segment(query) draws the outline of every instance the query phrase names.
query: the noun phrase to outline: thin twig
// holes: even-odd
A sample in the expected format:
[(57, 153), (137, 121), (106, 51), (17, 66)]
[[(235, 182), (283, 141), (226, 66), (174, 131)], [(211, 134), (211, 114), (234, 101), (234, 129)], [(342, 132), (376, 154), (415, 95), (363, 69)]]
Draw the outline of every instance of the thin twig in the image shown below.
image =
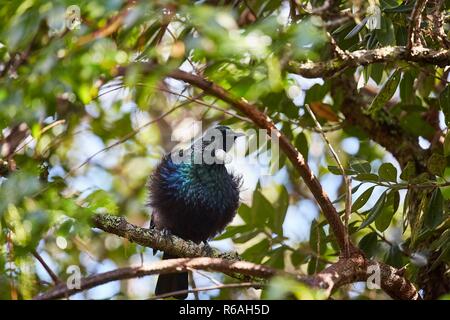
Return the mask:
[(212, 277), (201, 271), (190, 268), (187, 269), (191, 271), (191, 272), (196, 273), (204, 277), (212, 282), (217, 285), (221, 285), (224, 284), (217, 280)]
[[(197, 289), (196, 291), (197, 287), (193, 276), (193, 272), (191, 271), (190, 270), (188, 274), (189, 276), (189, 280), (190, 286), (191, 286), (193, 291), (194, 297), (195, 300), (199, 300), (199, 295)], [(190, 291), (188, 290), (182, 290), (185, 291)], [(177, 294), (176, 292), (175, 294)]]
[(39, 262), (49, 275), (55, 284), (58, 284), (62, 282), (59, 278), (52, 270), (47, 264), (44, 260), (39, 254), (36, 250), (32, 250), (32, 254)]
[(344, 179), (344, 183), (346, 188), (345, 207), (345, 219), (344, 224), (346, 229), (345, 238), (345, 250), (344, 254), (347, 258), (350, 254), (349, 244), (348, 227), (348, 222), (350, 217), (351, 211), (352, 196), (351, 187), (351, 179), (345, 172), (345, 170), (336, 152), (329, 141), (326, 135), (323, 131), (322, 127), (320, 123), (317, 119), (314, 113), (311, 109), (308, 104), (305, 104), (305, 108), (308, 112), (313, 120), (318, 129), (323, 139), (327, 145), (341, 172)]

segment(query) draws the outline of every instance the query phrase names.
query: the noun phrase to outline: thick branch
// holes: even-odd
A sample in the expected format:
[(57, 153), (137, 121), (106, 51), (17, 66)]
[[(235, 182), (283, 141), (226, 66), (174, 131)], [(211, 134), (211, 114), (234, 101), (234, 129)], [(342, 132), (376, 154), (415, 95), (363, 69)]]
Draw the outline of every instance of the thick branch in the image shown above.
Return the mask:
[(289, 62), (288, 68), (290, 72), (298, 74), (308, 78), (326, 77), (325, 78), (334, 76), (338, 73), (349, 68), (383, 62), (389, 62), (406, 61), (437, 65), (443, 67), (450, 64), (450, 50), (433, 50), (421, 47), (415, 48), (413, 52), (409, 52), (404, 46), (388, 47), (390, 46), (371, 50), (359, 50), (351, 52), (344, 59), (338, 58), (323, 62), (313, 62), (301, 63), (294, 61)]
[(156, 229), (152, 229), (142, 228), (129, 223), (122, 217), (103, 214), (98, 214), (93, 216), (93, 220), (94, 226), (106, 232), (118, 235), (142, 246), (147, 247), (166, 252), (172, 256), (185, 257), (201, 257), (222, 258), (230, 260), (237, 260), (239, 259), (237, 254), (228, 254), (220, 252), (202, 244), (199, 245), (191, 241), (187, 241), (173, 235), (168, 235)]
[(383, 263), (379, 263), (372, 261), (369, 264), (373, 266), (376, 265), (380, 268), (381, 287), (388, 295), (394, 299), (405, 300), (419, 300), (421, 299), (414, 285), (405, 278), (401, 269), (397, 269)]

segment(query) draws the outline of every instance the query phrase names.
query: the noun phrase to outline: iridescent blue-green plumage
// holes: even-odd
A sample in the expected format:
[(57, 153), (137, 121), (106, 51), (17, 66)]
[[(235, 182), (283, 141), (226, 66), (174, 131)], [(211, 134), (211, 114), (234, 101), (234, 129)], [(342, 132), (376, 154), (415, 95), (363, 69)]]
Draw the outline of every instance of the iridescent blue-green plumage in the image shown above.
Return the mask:
[(178, 236), (196, 242), (205, 241), (217, 234), (233, 219), (239, 204), (239, 178), (229, 173), (223, 164), (212, 164), (174, 163), (170, 156), (165, 156), (150, 179), (150, 204), (154, 210), (152, 218), (156, 227), (160, 229), (165, 229)]
[[(239, 205), (239, 196), (240, 178), (228, 172), (223, 163), (201, 164), (194, 163), (193, 158), (188, 161), (174, 161), (171, 154), (164, 157), (152, 175), (149, 182), (150, 199), (149, 204), (153, 209), (152, 216), (152, 224), (158, 229), (167, 231), (184, 239), (199, 242), (208, 240), (223, 230), (234, 217)], [(187, 289), (187, 276), (169, 274), (159, 276), (156, 292), (158, 294)], [(225, 135), (236, 134), (227, 127), (219, 126), (225, 140)], [(234, 135), (231, 143), (224, 143), (223, 151), (227, 152), (237, 136)], [(211, 144), (214, 139), (202, 143), (202, 148)], [(163, 258), (169, 258), (166, 254)]]

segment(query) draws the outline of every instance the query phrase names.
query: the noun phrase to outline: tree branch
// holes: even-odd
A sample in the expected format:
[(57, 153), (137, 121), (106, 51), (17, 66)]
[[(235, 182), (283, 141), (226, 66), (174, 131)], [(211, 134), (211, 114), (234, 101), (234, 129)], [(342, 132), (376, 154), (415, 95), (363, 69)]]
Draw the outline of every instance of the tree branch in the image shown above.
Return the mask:
[(349, 68), (383, 62), (405, 61), (410, 62), (414, 62), (437, 65), (443, 67), (450, 64), (450, 50), (434, 50), (421, 47), (415, 48), (413, 53), (409, 52), (406, 47), (401, 46), (379, 48), (372, 50), (359, 50), (348, 53), (345, 59), (338, 58), (323, 62), (312, 62), (300, 63), (296, 61), (290, 61), (288, 65), (288, 71), (309, 78), (325, 77), (324, 78), (332, 77), (341, 72)]
[(434, 6), (431, 13), (431, 20), (433, 24), (433, 28), (432, 31), (434, 36), (441, 45), (446, 48), (450, 48), (450, 41), (447, 36), (444, 29), (444, 13), (442, 12), (441, 11), (444, 4), (444, 0), (434, 0)]
[(51, 278), (55, 284), (61, 283), (61, 281), (58, 277), (53, 271), (39, 254), (36, 250), (32, 250), (32, 254), (39, 262), (46, 271)]
[(236, 261), (240, 259), (236, 253), (222, 253), (202, 244), (199, 245), (191, 241), (187, 241), (174, 235), (168, 235), (161, 231), (156, 229), (152, 229), (142, 228), (127, 222), (126, 219), (120, 216), (115, 216), (104, 214), (97, 214), (92, 217), (94, 226), (106, 232), (114, 234), (145, 247), (149, 247), (158, 250), (166, 252), (172, 256), (187, 257), (202, 257), (221, 258)]
[[(122, 217), (99, 214), (93, 217), (94, 226), (105, 231), (125, 238), (140, 245), (164, 251), (185, 258), (208, 257), (213, 259), (217, 265), (211, 267), (213, 271), (219, 271), (239, 279), (256, 283), (276, 275), (283, 275), (292, 277), (313, 287), (324, 289), (329, 295), (340, 286), (358, 281), (365, 281), (371, 274), (367, 272), (367, 267), (371, 265), (379, 265), (381, 272), (381, 288), (393, 298), (400, 299), (419, 299), (415, 286), (402, 276), (397, 269), (375, 261), (365, 259), (362, 255), (354, 255), (348, 258), (342, 258), (322, 271), (315, 275), (306, 277), (295, 273), (282, 271), (241, 261), (239, 255), (235, 252), (225, 253), (188, 241), (172, 235), (167, 235), (156, 229), (141, 228), (129, 223)], [(103, 275), (95, 275), (87, 277), (81, 283), (79, 291), (71, 291), (63, 284), (57, 286), (38, 298), (55, 299), (79, 292), (110, 281), (132, 278), (147, 275), (160, 273), (162, 269), (169, 268), (169, 273), (176, 272), (181, 272), (185, 270), (199, 269), (202, 264), (193, 260), (192, 264), (182, 264), (192, 260), (174, 259), (182, 263), (180, 269), (174, 268), (172, 264), (164, 265), (159, 264), (148, 267), (138, 268), (126, 268), (121, 271), (112, 271)], [(246, 266), (242, 269), (232, 269)], [(219, 260), (228, 262), (218, 263)], [(232, 264), (241, 262), (244, 264)]]
[[(56, 286), (49, 291), (36, 297), (35, 300), (43, 300), (63, 298), (108, 282), (141, 277), (149, 275), (186, 272), (190, 269), (196, 269), (223, 272), (224, 273), (238, 273), (259, 278), (268, 278), (278, 274), (283, 275), (287, 275), (288, 273), (264, 266), (242, 261), (234, 261), (217, 258), (202, 257), (200, 258), (183, 258), (166, 260), (162, 260), (151, 264), (138, 267), (134, 267), (122, 268), (107, 272), (87, 277), (82, 279), (79, 288), (68, 288), (65, 283)], [(290, 276), (296, 276), (291, 273)]]
[(334, 9), (332, 7), (334, 6), (336, 1), (334, 0), (327, 0), (319, 7), (313, 8), (310, 13), (314, 15), (321, 15), (319, 16), (326, 15), (330, 10)]
[[(60, 283), (45, 293), (36, 296), (34, 300), (46, 300), (63, 298), (112, 281), (123, 280), (151, 275), (171, 273), (179, 273), (191, 270), (203, 270), (216, 271), (224, 273), (239, 273), (254, 279), (257, 286), (261, 286), (261, 279), (268, 279), (277, 275), (295, 279), (315, 288), (323, 290), (328, 297), (332, 292), (341, 286), (359, 281), (365, 281), (371, 275), (367, 273), (367, 260), (360, 256), (346, 259), (342, 259), (315, 275), (309, 276), (304, 276), (297, 273), (278, 270), (270, 267), (243, 261), (234, 261), (225, 259), (205, 257), (197, 258), (183, 258), (159, 261), (145, 266), (121, 268), (103, 273), (86, 277), (81, 279), (79, 288), (70, 288), (64, 283)], [(391, 297), (400, 299), (415, 300), (419, 298), (414, 286), (401, 276), (398, 271), (394, 268), (381, 264), (380, 269), (381, 286)], [(378, 263), (374, 262), (369, 262), (370, 266)]]
[(426, 5), (428, 0), (416, 0), (413, 10), (411, 14), (409, 26), (408, 31), (407, 46), (407, 50), (410, 51), (416, 46), (421, 46), (420, 33), (421, 15)]

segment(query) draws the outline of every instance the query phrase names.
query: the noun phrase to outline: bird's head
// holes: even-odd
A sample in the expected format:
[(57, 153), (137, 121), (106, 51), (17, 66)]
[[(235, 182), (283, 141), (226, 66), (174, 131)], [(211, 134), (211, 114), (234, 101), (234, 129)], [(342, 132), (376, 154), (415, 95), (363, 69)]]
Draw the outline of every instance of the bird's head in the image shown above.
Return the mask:
[(206, 130), (202, 137), (202, 144), (204, 148), (208, 147), (208, 149), (220, 150), (220, 149), (226, 152), (229, 152), (237, 138), (245, 134), (233, 131), (230, 127), (222, 125), (218, 125), (213, 127)]
[(189, 155), (193, 156), (194, 163), (199, 164), (221, 164), (228, 163), (232, 159), (225, 153), (229, 152), (237, 138), (244, 135), (243, 133), (239, 133), (226, 126), (220, 125), (207, 129), (204, 133), (202, 137), (194, 142), (188, 152), (183, 154), (185, 160), (190, 159)]

